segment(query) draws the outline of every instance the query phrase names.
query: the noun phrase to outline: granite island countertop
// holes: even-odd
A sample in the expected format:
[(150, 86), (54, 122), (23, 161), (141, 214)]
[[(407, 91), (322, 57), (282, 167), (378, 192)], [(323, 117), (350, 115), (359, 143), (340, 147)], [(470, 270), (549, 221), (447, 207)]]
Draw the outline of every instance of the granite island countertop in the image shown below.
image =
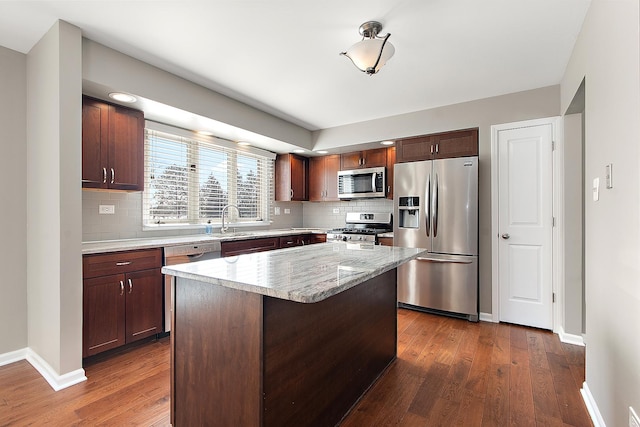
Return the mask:
[(407, 248), (338, 242), (324, 243), (189, 263), (163, 267), (162, 273), (174, 276), (302, 303), (313, 303), (321, 301), (355, 286), (394, 268), (423, 254), (427, 249)]

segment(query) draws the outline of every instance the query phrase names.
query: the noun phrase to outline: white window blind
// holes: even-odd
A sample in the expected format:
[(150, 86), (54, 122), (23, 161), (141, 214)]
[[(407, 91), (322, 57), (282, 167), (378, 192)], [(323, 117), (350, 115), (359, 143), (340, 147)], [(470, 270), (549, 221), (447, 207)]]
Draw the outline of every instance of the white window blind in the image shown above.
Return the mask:
[(178, 224), (202, 224), (208, 222), (219, 225), (223, 207), (229, 204), (236, 205), (239, 210), (227, 209), (227, 218), (233, 222), (257, 223), (269, 221), (269, 206), (274, 197), (273, 185), (274, 153), (249, 147), (245, 150), (228, 141), (210, 137), (203, 137), (191, 132), (147, 121), (145, 132), (145, 190), (143, 198), (143, 218), (145, 225)]

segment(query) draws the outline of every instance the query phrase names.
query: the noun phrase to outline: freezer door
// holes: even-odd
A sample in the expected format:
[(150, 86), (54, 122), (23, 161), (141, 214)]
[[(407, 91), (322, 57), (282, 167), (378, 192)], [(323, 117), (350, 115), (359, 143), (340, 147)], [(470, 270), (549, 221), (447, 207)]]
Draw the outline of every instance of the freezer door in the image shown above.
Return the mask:
[(432, 241), (432, 252), (437, 253), (473, 255), (478, 255), (478, 157), (473, 157), (433, 160), (432, 185), (432, 204), (431, 208), (433, 236)]
[(398, 301), (402, 304), (468, 315), (471, 320), (478, 320), (478, 265), (476, 256), (453, 256), (433, 254), (410, 261), (400, 266), (397, 273), (398, 283)]
[(423, 248), (431, 250), (430, 197), (430, 185), (432, 166), (432, 161), (420, 161), (422, 162), (399, 163), (394, 166), (394, 245), (405, 247)]

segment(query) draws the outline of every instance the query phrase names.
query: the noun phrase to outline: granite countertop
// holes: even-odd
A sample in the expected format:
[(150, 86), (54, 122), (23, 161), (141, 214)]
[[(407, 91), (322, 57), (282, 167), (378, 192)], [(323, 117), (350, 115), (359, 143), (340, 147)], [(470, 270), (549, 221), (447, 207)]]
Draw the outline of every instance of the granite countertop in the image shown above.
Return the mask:
[(304, 303), (312, 303), (321, 301), (392, 269), (424, 253), (426, 249), (383, 246), (337, 242), (330, 242), (305, 246), (243, 255), (163, 267), (162, 272), (166, 274), (274, 297)]
[(264, 230), (220, 233), (214, 233), (210, 235), (202, 234), (188, 236), (129, 239), (85, 242), (82, 243), (82, 254), (91, 254), (143, 249), (201, 243), (205, 242), (243, 240), (299, 234), (325, 234), (326, 230), (310, 228), (291, 228), (287, 229)]

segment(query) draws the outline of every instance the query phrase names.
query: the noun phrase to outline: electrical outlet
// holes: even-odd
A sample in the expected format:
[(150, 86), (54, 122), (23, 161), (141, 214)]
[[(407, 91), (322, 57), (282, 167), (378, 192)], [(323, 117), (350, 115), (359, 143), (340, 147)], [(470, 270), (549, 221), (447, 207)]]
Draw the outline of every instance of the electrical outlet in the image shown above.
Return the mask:
[(290, 214), (290, 212), (291, 212), (289, 208), (285, 208), (284, 210), (284, 214)]
[(114, 214), (115, 212), (115, 206), (113, 205), (99, 205), (99, 214)]
[(333, 208), (333, 214), (338, 214), (340, 213), (340, 209), (338, 208)]
[(277, 206), (275, 207), (274, 208), (274, 215), (276, 215), (276, 216), (281, 214), (280, 209), (281, 208)]
[(640, 419), (632, 407), (630, 405), (629, 410), (629, 427), (640, 427)]

